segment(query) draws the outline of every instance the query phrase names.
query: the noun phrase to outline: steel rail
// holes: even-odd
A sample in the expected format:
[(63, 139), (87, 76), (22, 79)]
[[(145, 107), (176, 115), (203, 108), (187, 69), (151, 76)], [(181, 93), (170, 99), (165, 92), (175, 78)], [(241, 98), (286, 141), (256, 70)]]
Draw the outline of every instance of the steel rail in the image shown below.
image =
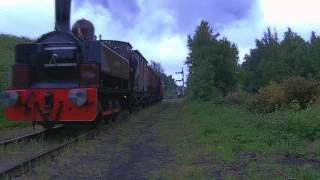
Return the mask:
[[(13, 137), (15, 138), (8, 139), (1, 141), (0, 142), (0, 146), (5, 146), (16, 143), (20, 142), (27, 139), (31, 139), (36, 137), (44, 133), (45, 132), (49, 130), (46, 129), (42, 129), (44, 130), (39, 130), (35, 132), (30, 133), (17, 137)], [(61, 127), (63, 126), (56, 126), (52, 129), (56, 129)]]
[(76, 143), (83, 138), (88, 138), (97, 134), (101, 129), (101, 128), (97, 129), (94, 129), (90, 131), (71, 139), (66, 142), (59, 145), (54, 146), (54, 147), (27, 158), (26, 159), (21, 161), (10, 167), (5, 167), (7, 168), (0, 169), (0, 179), (3, 178), (12, 178), (12, 175), (16, 175), (19, 174), (18, 176), (35, 166), (35, 164), (41, 160), (41, 159), (45, 159), (47, 157), (52, 157), (51, 155), (55, 154), (67, 147), (71, 144), (75, 144)]
[(17, 137), (10, 139), (5, 140), (0, 142), (0, 146), (7, 146), (7, 145), (23, 141), (23, 140), (27, 139), (31, 138), (30, 139), (40, 135), (46, 131), (45, 129), (43, 130), (42, 130), (35, 132), (27, 134)]

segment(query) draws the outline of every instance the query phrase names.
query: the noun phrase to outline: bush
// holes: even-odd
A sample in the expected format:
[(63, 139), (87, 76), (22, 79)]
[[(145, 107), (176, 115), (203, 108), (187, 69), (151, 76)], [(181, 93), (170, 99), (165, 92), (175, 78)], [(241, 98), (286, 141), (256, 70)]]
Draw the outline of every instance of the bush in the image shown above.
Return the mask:
[(253, 107), (252, 105), (250, 110), (256, 110), (260, 112), (268, 113), (273, 112), (279, 109), (284, 109), (282, 108), (288, 109), (299, 110), (307, 108), (309, 104), (314, 104), (320, 102), (320, 96), (319, 81), (313, 81), (307, 80), (301, 77), (292, 77), (280, 83), (273, 82), (268, 86), (262, 88), (258, 91), (256, 104)]
[(226, 97), (228, 100), (229, 101), (234, 104), (246, 104), (251, 95), (251, 94), (244, 91), (238, 91), (234, 92), (228, 93)]
[(249, 110), (251, 111), (255, 111), (257, 108), (257, 98), (256, 94), (250, 93), (243, 91), (238, 91), (234, 92), (228, 93), (226, 97), (225, 98), (228, 103), (228, 104), (232, 104), (243, 105)]
[(212, 98), (212, 101), (211, 99), (212, 104), (219, 105), (232, 105), (232, 104), (226, 97), (218, 96), (219, 97)]
[(285, 103), (285, 93), (283, 89), (279, 84), (273, 82), (268, 86), (260, 89), (257, 96), (257, 101), (258, 105), (257, 106), (257, 110), (267, 113), (275, 111), (278, 109), (280, 109)]
[(289, 141), (294, 136), (300, 139), (306, 140), (311, 142), (316, 140), (320, 138), (320, 130), (319, 111), (319, 107), (309, 107), (305, 109), (298, 112), (296, 111), (290, 110), (283, 112), (279, 112), (270, 114), (266, 116), (264, 122), (266, 126), (269, 126), (270, 131), (273, 131), (275, 137), (273, 138), (278, 139), (283, 139)]
[(301, 77), (293, 77), (282, 82), (282, 87), (285, 93), (285, 98), (286, 104), (292, 104), (293, 102), (297, 102), (300, 106), (300, 107), (304, 109), (306, 108), (308, 104), (311, 104), (315, 102), (319, 96), (319, 82), (315, 81), (309, 81)]

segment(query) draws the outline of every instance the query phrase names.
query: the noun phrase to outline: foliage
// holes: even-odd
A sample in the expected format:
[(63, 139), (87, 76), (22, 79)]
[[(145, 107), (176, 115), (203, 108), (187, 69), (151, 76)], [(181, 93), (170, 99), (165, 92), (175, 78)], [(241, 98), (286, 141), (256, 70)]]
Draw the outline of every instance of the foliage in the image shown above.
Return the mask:
[(274, 140), (281, 141), (290, 141), (287, 143), (294, 143), (290, 140), (294, 141), (294, 137), (295, 138), (308, 142), (311, 142), (320, 139), (320, 134), (319, 107), (310, 107), (302, 111), (298, 111), (292, 110), (274, 113), (272, 114), (266, 115), (264, 120), (265, 126), (273, 129)]
[(157, 62), (151, 60), (149, 64), (150, 69), (151, 68), (160, 75), (160, 74), (164, 74), (164, 70), (161, 64)]
[(286, 101), (287, 105), (288, 104), (294, 101), (297, 101), (302, 108), (306, 108), (309, 103), (311, 103), (315, 102), (318, 98), (320, 94), (319, 93), (319, 82), (315, 81), (309, 81), (301, 77), (292, 77), (282, 82), (282, 87), (285, 93)]
[(226, 97), (232, 104), (246, 104), (249, 98), (250, 99), (253, 95), (247, 92), (241, 90), (239, 91), (229, 92)]
[(30, 39), (23, 37), (20, 38), (18, 37), (8, 35), (0, 34), (0, 91), (8, 87), (9, 83), (10, 75), (10, 68), (13, 63), (14, 63), (15, 53), (15, 46), (18, 44), (29, 42), (31, 41)]
[(256, 40), (256, 47), (251, 50), (249, 54), (245, 56), (245, 62), (241, 65), (240, 72), (240, 81), (243, 89), (253, 92), (257, 92), (260, 88), (268, 85), (271, 81), (278, 82), (295, 76), (299, 76), (308, 79), (320, 79), (320, 39), (313, 31), (309, 42), (307, 42), (300, 36), (289, 28), (284, 34), (284, 37), (282, 41), (279, 40), (278, 35), (276, 31), (272, 32), (269, 27), (262, 38), (263, 39)]
[(224, 95), (228, 92), (236, 87), (236, 76), (238, 55), (238, 51), (236, 45), (229, 42), (226, 38), (218, 39), (219, 34), (214, 34), (212, 29), (206, 21), (202, 21), (197, 28), (193, 37), (189, 36), (188, 39), (189, 55), (186, 62), (189, 68), (188, 85), (188, 91), (192, 98), (206, 100), (220, 95)]
[[(320, 110), (318, 106), (309, 107), (304, 110), (300, 111), (289, 110), (266, 114), (259, 114), (248, 112), (243, 106), (227, 105), (217, 105), (210, 102), (189, 102), (185, 111), (187, 117), (191, 117), (196, 136), (201, 147), (206, 150), (208, 154), (213, 154), (215, 159), (222, 160), (228, 168), (234, 164), (246, 164), (244, 168), (239, 171), (243, 174), (245, 174), (246, 178), (234, 178), (237, 179), (250, 179), (257, 176), (257, 179), (274, 179), (275, 174), (281, 174), (287, 177), (302, 177), (305, 175), (309, 175), (313, 177), (319, 177), (319, 173), (312, 164), (305, 166), (298, 164), (294, 164), (295, 159), (292, 160), (293, 163), (291, 167), (299, 170), (299, 174), (292, 175), (286, 164), (282, 164), (280, 160), (284, 159), (288, 156), (296, 157), (300, 157), (299, 160), (304, 159), (309, 159), (317, 161), (320, 157), (319, 151), (315, 148), (320, 147)], [(251, 173), (242, 173), (249, 171), (248, 168), (256, 169)], [(239, 159), (239, 155), (246, 155), (247, 153), (251, 156), (245, 156)], [(264, 177), (269, 174), (271, 177)], [(253, 160), (249, 159), (254, 156)], [(308, 160), (303, 161), (308, 163)], [(268, 167), (265, 170), (264, 166)], [(226, 172), (221, 173), (226, 175)]]
[(301, 77), (292, 77), (279, 83), (273, 82), (269, 85), (265, 87), (259, 89), (257, 96), (257, 100), (255, 106), (256, 107), (251, 109), (261, 112), (268, 113), (283, 109), (293, 109), (297, 110), (304, 109), (309, 105), (318, 103), (320, 92), (319, 94), (319, 90), (320, 86), (318, 81), (311, 80), (307, 80)]
[(275, 83), (272, 83), (268, 86), (260, 89), (258, 95), (258, 102), (262, 111), (268, 113), (268, 112), (272, 112), (276, 110), (281, 108), (284, 104), (285, 100), (285, 93), (281, 86), (279, 84)]

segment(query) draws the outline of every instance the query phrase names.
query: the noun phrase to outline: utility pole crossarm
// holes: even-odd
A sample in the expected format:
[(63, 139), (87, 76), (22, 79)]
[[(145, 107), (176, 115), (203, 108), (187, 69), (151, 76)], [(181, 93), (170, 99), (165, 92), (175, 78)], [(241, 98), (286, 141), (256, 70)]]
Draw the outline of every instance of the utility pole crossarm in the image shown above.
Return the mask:
[(175, 81), (177, 82), (182, 82), (182, 93), (184, 96), (185, 84), (185, 80), (184, 75), (185, 77), (184, 72), (183, 66), (182, 69), (180, 72), (176, 72), (176, 74), (181, 74), (182, 75), (182, 79), (178, 80)]

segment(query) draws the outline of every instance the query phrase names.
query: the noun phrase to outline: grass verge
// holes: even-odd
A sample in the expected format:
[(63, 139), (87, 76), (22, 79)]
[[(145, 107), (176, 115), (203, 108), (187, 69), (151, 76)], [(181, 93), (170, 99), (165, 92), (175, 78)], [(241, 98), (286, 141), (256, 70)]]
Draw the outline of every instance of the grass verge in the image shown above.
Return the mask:
[(173, 147), (175, 156), (173, 161), (161, 170), (154, 172), (154, 178), (161, 177), (165, 179), (206, 179), (210, 178), (219, 179), (291, 179), (320, 179), (320, 140), (319, 136), (320, 118), (320, 109), (317, 107), (312, 107), (302, 111), (289, 111), (272, 113), (263, 115), (250, 112), (243, 107), (230, 105), (219, 105), (209, 102), (182, 102), (184, 103), (171, 104), (172, 107), (179, 106), (179, 108), (172, 108), (172, 112), (167, 111), (167, 115), (160, 115), (163, 123), (157, 128), (158, 135), (167, 141), (169, 146)]

